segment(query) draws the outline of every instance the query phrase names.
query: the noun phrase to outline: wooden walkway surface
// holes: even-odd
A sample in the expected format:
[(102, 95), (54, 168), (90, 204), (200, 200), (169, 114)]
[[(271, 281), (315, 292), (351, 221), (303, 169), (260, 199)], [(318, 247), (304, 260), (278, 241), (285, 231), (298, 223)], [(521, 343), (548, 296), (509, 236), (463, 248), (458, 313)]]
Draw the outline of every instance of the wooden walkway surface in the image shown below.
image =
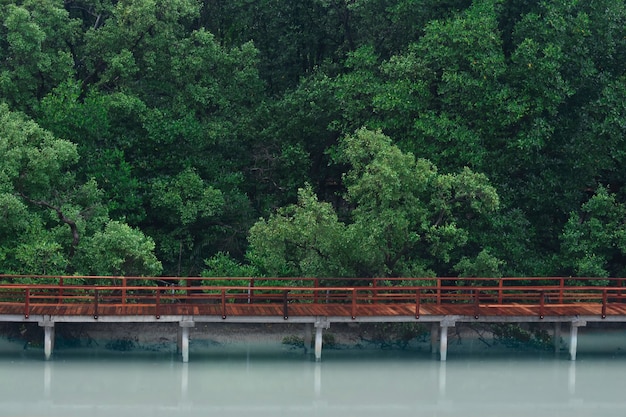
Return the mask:
[[(417, 315), (415, 304), (375, 305), (359, 305), (353, 311), (350, 305), (324, 304), (289, 305), (285, 313), (284, 306), (278, 304), (252, 305), (227, 305), (224, 310), (221, 305), (179, 305), (175, 304), (163, 305), (98, 305), (97, 310), (93, 304), (60, 304), (56, 305), (31, 305), (28, 312), (30, 316), (48, 315), (53, 316), (155, 316), (190, 316), (247, 317), (294, 317), (315, 316), (360, 318), (365, 317), (430, 316), (473, 316), (477, 319), (482, 316), (548, 317), (569, 316), (626, 316), (626, 304), (610, 305), (603, 311), (601, 304), (569, 304), (541, 306), (537, 305), (481, 305), (477, 307), (473, 305), (431, 305), (421, 306)], [(16, 304), (0, 304), (0, 315), (20, 315), (25, 313), (24, 305)]]

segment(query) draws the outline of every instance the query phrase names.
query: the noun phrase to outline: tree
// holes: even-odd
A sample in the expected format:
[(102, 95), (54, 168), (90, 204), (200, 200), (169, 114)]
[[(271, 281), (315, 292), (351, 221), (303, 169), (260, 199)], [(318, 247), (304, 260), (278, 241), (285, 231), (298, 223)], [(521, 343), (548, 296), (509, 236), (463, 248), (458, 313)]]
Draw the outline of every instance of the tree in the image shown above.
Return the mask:
[[(81, 260), (94, 244), (106, 237), (115, 242), (117, 262), (110, 264), (117, 274), (158, 274), (162, 268), (153, 253), (154, 245), (139, 231), (125, 231), (125, 235), (134, 235), (133, 239), (125, 238), (119, 230), (129, 226), (121, 224), (111, 225), (106, 208), (102, 203), (102, 194), (94, 180), (78, 181), (74, 172), (79, 158), (76, 146), (67, 140), (58, 139), (21, 114), (10, 111), (3, 103), (0, 107), (0, 151), (4, 156), (0, 162), (0, 211), (6, 220), (0, 238), (0, 255), (6, 272), (30, 274), (85, 274), (95, 272), (93, 265), (108, 263), (103, 257), (114, 255), (104, 252), (92, 253), (88, 263)], [(138, 246), (135, 242), (143, 240), (144, 244)]]
[(572, 212), (564, 228), (562, 235), (563, 257), (562, 262), (570, 275), (582, 277), (622, 277), (626, 271), (626, 226), (623, 221), (626, 216), (626, 205), (618, 200), (615, 194), (611, 193), (604, 187), (600, 187), (592, 197), (587, 202), (583, 204), (579, 212)]
[(40, 100), (58, 84), (74, 74), (74, 63), (72, 55), (66, 45), (73, 44), (77, 35), (78, 22), (70, 18), (66, 10), (57, 2), (50, 0), (22, 0), (15, 2), (3, 2), (0, 6), (0, 85), (0, 97), (14, 109), (25, 111), (32, 115), (36, 110)]
[(267, 220), (261, 220), (251, 229), (249, 259), (261, 271), (274, 275), (367, 277), (378, 276), (427, 276), (448, 271), (456, 250), (464, 245), (468, 238), (467, 231), (457, 225), (460, 217), (474, 214), (481, 215), (497, 209), (499, 200), (494, 188), (489, 185), (487, 178), (466, 168), (457, 174), (440, 174), (432, 163), (403, 152), (381, 133), (362, 129), (341, 140), (336, 160), (349, 166), (344, 178), (346, 203), (348, 207), (345, 221), (340, 221), (335, 209), (328, 203), (319, 202), (310, 189), (301, 190), (298, 204), (281, 209)]

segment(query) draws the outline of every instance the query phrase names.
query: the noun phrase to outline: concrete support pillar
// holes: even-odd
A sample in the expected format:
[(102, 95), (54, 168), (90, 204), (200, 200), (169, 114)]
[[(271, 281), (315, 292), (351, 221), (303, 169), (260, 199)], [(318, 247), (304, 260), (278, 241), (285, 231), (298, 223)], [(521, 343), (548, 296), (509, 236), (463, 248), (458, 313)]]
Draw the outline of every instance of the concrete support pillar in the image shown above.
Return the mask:
[(316, 361), (320, 361), (321, 359), (322, 345), (323, 332), (323, 328), (321, 327), (316, 327), (315, 344), (315, 357)]
[(310, 323), (306, 323), (305, 325), (303, 341), (304, 341), (304, 353), (306, 354), (310, 351), (312, 340), (312, 324)]
[(54, 347), (55, 332), (54, 329), (54, 322), (47, 320), (39, 323), (39, 326), (44, 327), (44, 350), (45, 360), (50, 360), (51, 358)]
[(448, 327), (454, 327), (456, 323), (449, 321), (445, 321), (445, 320), (440, 323), (440, 349), (439, 347), (440, 355), (440, 361), (447, 361), (448, 334)]
[(570, 338), (569, 348), (570, 360), (575, 361), (577, 355), (578, 333), (578, 328), (586, 325), (586, 322), (580, 321), (575, 321), (571, 323)]
[(442, 326), (440, 330), (440, 360), (442, 361), (446, 361), (447, 359), (447, 345), (448, 327), (446, 326)]
[(329, 323), (326, 321), (317, 321), (315, 324), (315, 357), (316, 361), (321, 361), (322, 346), (323, 336), (323, 329), (329, 328)]
[(180, 337), (180, 350), (182, 358), (182, 363), (188, 363), (189, 359), (189, 329), (195, 326), (195, 322), (188, 320), (190, 321), (182, 321), (179, 323), (180, 327), (179, 331)]

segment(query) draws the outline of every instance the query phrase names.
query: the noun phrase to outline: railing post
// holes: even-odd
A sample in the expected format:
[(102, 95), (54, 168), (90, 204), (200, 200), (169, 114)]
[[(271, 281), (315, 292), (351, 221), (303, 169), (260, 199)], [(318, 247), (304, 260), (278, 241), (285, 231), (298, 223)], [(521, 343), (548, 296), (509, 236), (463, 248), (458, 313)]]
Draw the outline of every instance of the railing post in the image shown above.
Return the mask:
[(222, 319), (226, 319), (226, 291), (227, 290), (223, 289), (221, 291), (221, 295), (222, 313)]
[(320, 279), (316, 278), (314, 280), (314, 302), (316, 305), (319, 301), (319, 290), (318, 292), (319, 286), (319, 280)]
[(122, 304), (125, 305), (127, 301), (127, 288), (126, 290), (127, 285), (127, 281), (126, 277), (123, 277), (122, 280), (122, 287), (123, 285), (122, 292)]
[(25, 291), (25, 301), (24, 314), (25, 318), (29, 318), (30, 312), (30, 288), (26, 288)]
[(253, 290), (255, 283), (255, 279), (253, 278), (251, 278), (249, 282), (248, 297), (248, 304), (251, 304), (253, 300), (254, 294), (254, 290)]
[(607, 302), (607, 289), (605, 289), (603, 290), (602, 303), (602, 311), (601, 316), (603, 319), (606, 318)]
[(437, 288), (436, 297), (437, 305), (441, 305), (441, 279), (437, 278), (436, 277)]
[(100, 290), (96, 289), (94, 291), (94, 319), (96, 319), (97, 321), (99, 314), (99, 310), (98, 306), (99, 302), (99, 291)]
[(160, 300), (161, 288), (159, 287), (156, 288), (155, 308), (155, 313), (156, 319), (160, 319)]
[(559, 287), (560, 285), (559, 292), (559, 304), (563, 304), (564, 288), (565, 284), (565, 280), (562, 276), (560, 279)]
[(356, 319), (356, 290), (354, 287), (352, 290), (351, 315), (351, 316), (353, 320)]
[(59, 304), (63, 302), (63, 288), (64, 282), (63, 277), (60, 277), (59, 280), (59, 295), (58, 302)]
[(420, 315), (420, 311), (421, 295), (421, 289), (417, 289), (416, 294), (416, 301), (415, 299), (416, 304), (415, 311), (415, 318), (418, 319), (419, 319)]
[(480, 306), (479, 291), (480, 290), (476, 289), (474, 291), (474, 315), (475, 319), (478, 319), (480, 315)]
[(502, 278), (499, 279), (498, 299), (498, 304), (501, 305), (503, 304), (503, 282), (504, 282)]
[(377, 285), (378, 281), (375, 277), (373, 280), (373, 296), (374, 294), (373, 304), (377, 304), (378, 298), (378, 292), (377, 288), (378, 284)]
[(544, 312), (545, 298), (545, 294), (543, 290), (541, 290), (540, 293), (540, 316), (539, 314), (540, 319), (543, 319), (544, 317)]
[(289, 290), (284, 290), (283, 293), (283, 316), (284, 320), (287, 320), (288, 318), (288, 296)]

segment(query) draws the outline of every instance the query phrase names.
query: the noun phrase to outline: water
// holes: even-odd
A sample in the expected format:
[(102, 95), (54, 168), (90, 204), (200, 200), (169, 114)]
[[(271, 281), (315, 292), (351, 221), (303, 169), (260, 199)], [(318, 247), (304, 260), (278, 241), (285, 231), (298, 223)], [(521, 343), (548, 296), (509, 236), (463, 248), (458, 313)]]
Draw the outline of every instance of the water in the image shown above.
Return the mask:
[(623, 335), (617, 341), (604, 334), (594, 338), (581, 337), (578, 361), (570, 362), (564, 354), (556, 356), (550, 352), (530, 351), (485, 352), (451, 346), (447, 362), (439, 362), (429, 354), (401, 351), (324, 350), (322, 363), (317, 363), (302, 352), (281, 347), (258, 349), (250, 346), (192, 351), (189, 364), (183, 364), (174, 354), (141, 352), (109, 352), (86, 349), (58, 349), (52, 362), (42, 361), (42, 351), (35, 349), (23, 351), (10, 346), (0, 349), (0, 416), (100, 417), (151, 416), (304, 416), (344, 417), (359, 416), (393, 417), (416, 416), (534, 416), (623, 416), (626, 406), (623, 386), (626, 379), (626, 355), (622, 354)]

